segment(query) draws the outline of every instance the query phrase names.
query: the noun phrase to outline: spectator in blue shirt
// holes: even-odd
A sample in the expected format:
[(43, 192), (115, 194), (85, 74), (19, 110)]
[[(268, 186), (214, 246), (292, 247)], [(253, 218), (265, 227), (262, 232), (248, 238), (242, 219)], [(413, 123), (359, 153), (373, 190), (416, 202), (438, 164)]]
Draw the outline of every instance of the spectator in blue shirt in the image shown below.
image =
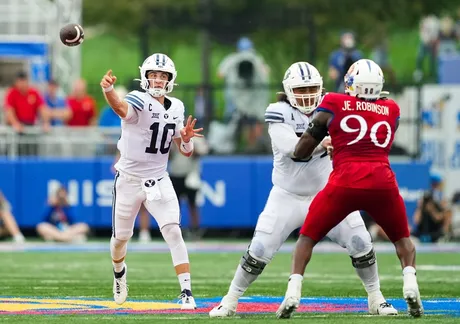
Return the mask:
[(335, 92), (344, 92), (344, 77), (352, 64), (358, 60), (363, 58), (362, 54), (359, 50), (355, 48), (356, 44), (355, 37), (352, 32), (343, 32), (340, 38), (341, 47), (337, 50), (331, 53), (329, 59), (329, 76), (335, 83)]
[(70, 109), (67, 105), (65, 98), (59, 94), (59, 84), (54, 80), (50, 80), (46, 91), (44, 95), (45, 103), (50, 109), (50, 118), (52, 126), (61, 126), (68, 120), (72, 117), (72, 113)]
[(121, 127), (121, 121), (120, 117), (116, 114), (110, 106), (105, 106), (101, 112), (99, 120), (99, 126), (102, 127)]
[(46, 210), (43, 222), (37, 225), (37, 231), (40, 236), (47, 241), (68, 242), (79, 242), (86, 241), (86, 237), (89, 231), (89, 226), (85, 223), (75, 223), (72, 208), (68, 201), (67, 192), (65, 188), (61, 186), (56, 191), (55, 195), (49, 201), (47, 210)]
[[(100, 114), (99, 121), (98, 123), (100, 127), (121, 127), (121, 120), (120, 118), (113, 110), (109, 105), (106, 105), (106, 106), (102, 108)], [(118, 92), (120, 98), (123, 99), (127, 92), (124, 88), (118, 87), (117, 90), (117, 94)]]

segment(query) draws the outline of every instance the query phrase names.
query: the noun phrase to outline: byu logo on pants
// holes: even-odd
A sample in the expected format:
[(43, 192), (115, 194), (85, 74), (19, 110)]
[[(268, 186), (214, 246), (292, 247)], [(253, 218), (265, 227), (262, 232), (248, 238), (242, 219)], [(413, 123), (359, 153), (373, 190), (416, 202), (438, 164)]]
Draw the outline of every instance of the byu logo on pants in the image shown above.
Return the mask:
[(154, 186), (156, 182), (154, 181), (156, 180), (150, 179), (145, 181), (145, 186), (149, 188)]

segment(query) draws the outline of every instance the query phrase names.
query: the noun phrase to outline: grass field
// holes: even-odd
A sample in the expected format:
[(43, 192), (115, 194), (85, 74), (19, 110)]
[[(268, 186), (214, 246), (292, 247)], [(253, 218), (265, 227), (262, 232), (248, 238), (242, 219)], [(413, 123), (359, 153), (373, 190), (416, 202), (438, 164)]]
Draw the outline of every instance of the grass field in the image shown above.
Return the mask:
[[(112, 278), (110, 258), (105, 242), (100, 249), (87, 249), (84, 245), (77, 248), (44, 245), (14, 252), (0, 247), (2, 262), (0, 269), (0, 323), (92, 323), (109, 320), (114, 323), (161, 323), (182, 320), (186, 323), (204, 322), (211, 323), (220, 321), (209, 318), (207, 313), (226, 291), (241, 256), (240, 247), (245, 246), (227, 244), (228, 248), (220, 248), (207, 244), (205, 250), (198, 245), (191, 249), (192, 279), (193, 291), (199, 307), (198, 311), (185, 313), (177, 310), (178, 304), (179, 286), (173, 270), (169, 254), (164, 252), (165, 246), (160, 249), (147, 246), (138, 249), (132, 248), (127, 257), (128, 266), (129, 302), (117, 307), (112, 301)], [(378, 257), (383, 292), (400, 312), (400, 316), (388, 318), (366, 316), (365, 292), (354, 272), (348, 256), (343, 253), (316, 253), (307, 271), (303, 289), (303, 296), (308, 298), (302, 303), (303, 311), (294, 315), (293, 322), (308, 321), (314, 323), (368, 323), (398, 323), (413, 320), (405, 314), (405, 305), (401, 299), (402, 291), (402, 279), (398, 261), (394, 254), (380, 251)], [(442, 300), (435, 302), (428, 299), (458, 298), (460, 291), (460, 259), (457, 253), (418, 253), (418, 276), (422, 297), (425, 301), (426, 317), (417, 320), (417, 323), (460, 323), (460, 299), (451, 300), (448, 309), (443, 308)], [(291, 254), (285, 252), (279, 254), (244, 296), (254, 296), (241, 302), (238, 317), (220, 320), (226, 323), (269, 323), (277, 321), (274, 314), (285, 291), (290, 267)], [(340, 297), (353, 297), (361, 299), (337, 299)], [(152, 301), (162, 301), (168, 303), (162, 305)], [(263, 299), (257, 296), (268, 296), (272, 299)], [(316, 297), (336, 298), (322, 300)], [(440, 313), (452, 313), (447, 316)]]

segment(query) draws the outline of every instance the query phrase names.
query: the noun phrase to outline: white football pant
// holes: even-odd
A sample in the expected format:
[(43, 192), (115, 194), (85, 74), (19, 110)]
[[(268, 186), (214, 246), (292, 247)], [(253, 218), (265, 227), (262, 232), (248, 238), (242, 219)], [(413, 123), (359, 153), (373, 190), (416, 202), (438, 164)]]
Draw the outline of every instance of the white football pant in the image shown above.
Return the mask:
[[(266, 263), (270, 262), (274, 255), (294, 230), (302, 226), (308, 212), (313, 196), (307, 197), (292, 194), (274, 185), (271, 191), (268, 198), (264, 209), (259, 216), (253, 239), (252, 240), (249, 249), (251, 256)], [(356, 258), (364, 255), (370, 252), (372, 248), (372, 244), (371, 237), (358, 210), (349, 215), (339, 224), (328, 233), (327, 237), (341, 246), (347, 249), (349, 255)]]
[(118, 172), (115, 179), (113, 194), (112, 219), (113, 236), (120, 240), (128, 240), (133, 236), (134, 223), (142, 203), (156, 221), (160, 229), (169, 224), (180, 224), (180, 209), (178, 200), (170, 178), (167, 174), (163, 178), (157, 179), (142, 179)]

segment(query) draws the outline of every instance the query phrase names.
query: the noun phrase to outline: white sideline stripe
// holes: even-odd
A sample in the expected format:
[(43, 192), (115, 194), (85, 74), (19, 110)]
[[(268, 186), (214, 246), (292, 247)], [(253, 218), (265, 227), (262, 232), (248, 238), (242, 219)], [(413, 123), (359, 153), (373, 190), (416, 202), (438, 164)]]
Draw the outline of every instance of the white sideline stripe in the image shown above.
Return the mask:
[[(36, 242), (17, 244), (10, 242), (4, 242), (0, 243), (0, 252), (26, 252), (30, 251), (57, 252), (62, 252), (67, 253), (72, 251), (79, 252), (109, 252), (109, 242), (89, 242), (78, 244), (55, 243), (43, 242)], [(206, 242), (185, 242), (190, 253), (243, 253), (246, 249), (250, 239), (246, 242), (236, 243)], [(138, 252), (161, 253), (159, 252), (169, 253), (169, 249), (165, 242), (139, 243), (133, 240), (128, 247), (129, 251)], [(417, 247), (417, 253), (449, 252), (460, 253), (460, 243), (441, 243), (439, 244), (422, 244)], [(344, 253), (345, 249), (332, 242), (322, 242), (317, 245), (314, 250), (315, 253)], [(395, 254), (394, 245), (390, 243), (376, 243), (374, 246), (377, 253), (382, 253)], [(295, 242), (287, 242), (281, 248), (279, 253), (292, 253), (295, 246)]]
[(460, 273), (460, 265), (431, 265), (427, 264), (429, 265), (417, 265), (417, 270), (430, 271), (459, 271)]

